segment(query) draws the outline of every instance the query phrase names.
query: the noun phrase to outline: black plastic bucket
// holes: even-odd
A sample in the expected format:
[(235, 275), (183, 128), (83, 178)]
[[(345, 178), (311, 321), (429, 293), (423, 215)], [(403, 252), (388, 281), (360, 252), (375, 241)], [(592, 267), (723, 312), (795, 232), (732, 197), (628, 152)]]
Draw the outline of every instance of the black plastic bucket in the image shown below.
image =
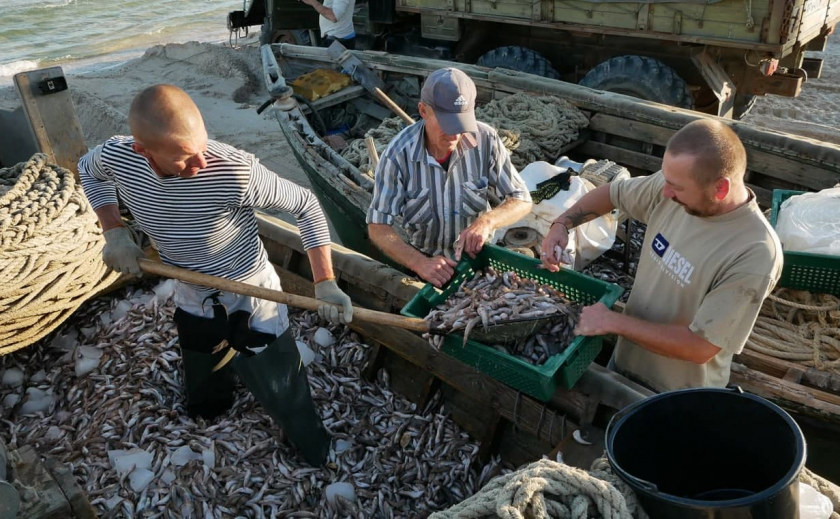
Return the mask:
[(804, 465), (806, 453), (804, 436), (795, 421), (778, 406), (762, 398), (743, 393), (740, 389), (703, 389), (673, 391), (654, 396), (633, 404), (615, 415), (608, 425), (606, 443), (608, 459), (615, 473), (634, 489), (643, 508), (652, 519), (798, 519), (798, 477)]

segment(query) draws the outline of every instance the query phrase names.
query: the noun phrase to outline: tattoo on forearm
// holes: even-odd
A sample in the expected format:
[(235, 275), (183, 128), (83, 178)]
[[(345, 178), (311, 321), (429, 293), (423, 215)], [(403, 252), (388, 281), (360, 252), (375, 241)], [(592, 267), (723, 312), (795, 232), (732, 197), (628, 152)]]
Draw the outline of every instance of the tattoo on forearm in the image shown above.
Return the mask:
[(591, 211), (584, 212), (583, 209), (578, 209), (576, 212), (566, 215), (563, 222), (565, 226), (569, 229), (576, 227), (585, 223), (598, 217), (598, 213)]

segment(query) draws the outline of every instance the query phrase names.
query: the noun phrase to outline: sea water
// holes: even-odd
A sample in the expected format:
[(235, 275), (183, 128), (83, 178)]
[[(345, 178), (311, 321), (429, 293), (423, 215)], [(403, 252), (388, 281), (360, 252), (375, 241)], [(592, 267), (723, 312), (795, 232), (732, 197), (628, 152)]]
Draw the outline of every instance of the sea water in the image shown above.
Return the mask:
[(150, 46), (163, 43), (194, 41), (227, 41), (226, 17), (228, 12), (244, 8), (241, 0), (0, 0), (0, 83), (9, 83), (14, 73), (61, 64), (65, 71), (102, 68), (140, 55)]

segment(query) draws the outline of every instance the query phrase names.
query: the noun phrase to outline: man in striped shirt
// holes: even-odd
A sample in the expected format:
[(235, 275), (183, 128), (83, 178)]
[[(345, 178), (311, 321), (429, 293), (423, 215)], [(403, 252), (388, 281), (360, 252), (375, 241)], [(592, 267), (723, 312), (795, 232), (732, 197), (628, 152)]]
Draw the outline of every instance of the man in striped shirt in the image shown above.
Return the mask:
[[(435, 71), (424, 82), (419, 109), (422, 120), (406, 128), (395, 137), (383, 154), (376, 171), (373, 198), (367, 216), (368, 229), (371, 240), (390, 257), (438, 288), (450, 280), (462, 252), (474, 257), (497, 228), (513, 224), (530, 212), (532, 203), (526, 185), (512, 164), (509, 155), (497, 133), (492, 127), (476, 121), (474, 111), (476, 88), (471, 79), (459, 69), (448, 68)], [(392, 228), (399, 218), (410, 243), (405, 243)], [(490, 202), (502, 202), (490, 211)]]
[[(318, 314), (334, 322), (351, 322), (352, 302), (336, 285), (331, 265), (329, 229), (318, 202), (310, 192), (268, 171), (254, 156), (208, 138), (199, 109), (182, 89), (169, 85), (155, 85), (140, 92), (132, 103), (128, 116), (132, 137), (115, 136), (86, 154), (78, 163), (83, 188), (100, 220), (107, 241), (102, 255), (106, 264), (117, 271), (140, 274), (138, 260), (144, 253), (133, 241), (119, 214), (117, 194), (145, 232), (155, 241), (163, 263), (280, 291), (280, 281), (259, 238), (255, 208), (283, 209), (296, 216), (313, 271), (316, 297), (324, 302)], [(225, 412), (233, 404), (235, 372), (312, 465), (325, 461), (330, 440), (311, 398), (308, 381), (289, 324), (285, 305), (179, 282), (175, 294), (175, 316), (183, 358), (188, 414), (209, 419)]]

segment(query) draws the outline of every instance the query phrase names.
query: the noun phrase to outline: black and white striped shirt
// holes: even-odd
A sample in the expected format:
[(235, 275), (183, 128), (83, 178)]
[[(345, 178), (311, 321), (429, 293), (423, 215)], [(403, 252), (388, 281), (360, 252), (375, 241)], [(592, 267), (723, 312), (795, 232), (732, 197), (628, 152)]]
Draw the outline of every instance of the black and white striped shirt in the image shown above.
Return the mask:
[(308, 249), (330, 244), (329, 230), (318, 201), (310, 191), (284, 179), (265, 168), (253, 155), (209, 139), (205, 155), (207, 166), (192, 178), (160, 177), (154, 172), (145, 158), (132, 150), (133, 137), (115, 136), (82, 157), (78, 165), (84, 191), (94, 209), (117, 202), (117, 193), (141, 227), (154, 240), (163, 262), (207, 274), (241, 281), (259, 272), (269, 261), (259, 237), (254, 208), (285, 210), (297, 218), (304, 248)]
[(488, 125), (478, 121), (478, 132), (464, 134), (449, 159), (448, 171), (444, 169), (426, 149), (424, 138), (425, 123), (421, 120), (401, 131), (391, 142), (383, 154), (376, 170), (373, 197), (367, 216), (367, 223), (393, 225), (398, 217), (402, 217), (402, 224), (408, 236), (410, 244), (427, 255), (444, 255), (451, 258), (455, 255), (455, 241), (463, 230), (473, 223), (480, 214), (490, 209), (490, 200), (499, 201), (512, 198), (530, 202), (531, 198), (526, 185), (511, 162), (508, 153), (496, 131)]

